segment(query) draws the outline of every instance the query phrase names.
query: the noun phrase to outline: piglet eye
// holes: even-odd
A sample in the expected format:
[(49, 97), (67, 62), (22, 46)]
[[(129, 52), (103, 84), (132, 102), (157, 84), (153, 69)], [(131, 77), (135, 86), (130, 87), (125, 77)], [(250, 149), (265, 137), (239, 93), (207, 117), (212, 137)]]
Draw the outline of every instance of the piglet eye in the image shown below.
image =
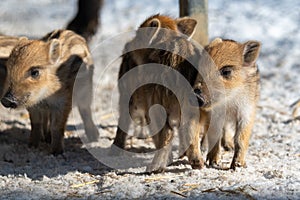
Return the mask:
[(231, 66), (225, 66), (221, 68), (220, 71), (221, 76), (222, 76), (227, 79), (231, 77), (233, 71), (233, 67)]
[(29, 74), (30, 72), (30, 76), (35, 79), (39, 77), (40, 75), (40, 69), (36, 67), (32, 68), (31, 67)]

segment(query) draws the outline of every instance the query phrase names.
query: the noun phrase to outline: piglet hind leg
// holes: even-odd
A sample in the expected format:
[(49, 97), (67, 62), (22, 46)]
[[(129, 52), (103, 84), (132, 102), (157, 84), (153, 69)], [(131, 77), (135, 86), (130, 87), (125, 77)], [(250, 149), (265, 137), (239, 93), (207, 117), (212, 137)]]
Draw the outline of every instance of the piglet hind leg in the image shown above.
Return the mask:
[(124, 105), (120, 104), (120, 115), (118, 121), (118, 126), (115, 138), (113, 143), (111, 147), (110, 155), (117, 156), (123, 153), (125, 148), (126, 143), (127, 133), (129, 130), (130, 123), (130, 119), (129, 117), (124, 110)]
[(49, 144), (51, 144), (51, 139), (50, 124), (50, 112), (48, 110), (44, 110), (42, 114), (43, 116), (42, 115), (43, 123), (43, 141), (44, 141)]
[(128, 109), (130, 105), (127, 104), (127, 101), (129, 98), (130, 97), (123, 93), (125, 92), (120, 92), (123, 90), (120, 90), (119, 110), (118, 128), (116, 134), (113, 144), (111, 148), (111, 154), (114, 155), (119, 155), (122, 151), (123, 153), (122, 149), (125, 149), (126, 142), (127, 136), (131, 122), (131, 113), (128, 112), (130, 112)]
[(195, 119), (190, 119), (189, 122), (182, 127), (179, 132), (180, 146), (179, 144), (180, 150), (180, 155), (185, 156), (183, 155), (187, 156), (190, 164), (193, 169), (202, 169), (204, 166), (204, 162), (200, 147), (200, 143), (201, 139), (203, 136), (203, 124), (199, 123), (199, 121)]
[(121, 156), (125, 151), (125, 147), (126, 143), (127, 133), (123, 131), (119, 126), (116, 133), (116, 136), (110, 150), (109, 154), (113, 156)]
[(209, 162), (209, 166), (212, 167), (220, 169), (224, 169), (222, 168), (224, 167), (220, 166), (221, 156), (221, 141), (223, 133), (224, 127), (223, 129), (224, 124), (222, 123), (212, 123), (206, 134), (208, 141), (208, 151), (209, 149), (206, 160)]
[(153, 136), (153, 139), (157, 150), (152, 161), (150, 165), (147, 166), (146, 171), (146, 172), (150, 173), (154, 172), (155, 173), (163, 172), (168, 164), (169, 164), (173, 161), (172, 152), (172, 142), (174, 135), (174, 131), (167, 125), (165, 125), (163, 129), (157, 134)]
[(207, 160), (209, 163), (209, 165), (210, 167), (219, 168), (220, 160), (221, 140), (218, 140), (216, 144), (214, 146), (209, 152), (207, 155)]
[(230, 151), (234, 150), (234, 142), (233, 138), (235, 133), (235, 127), (231, 127), (233, 126), (229, 124), (226, 124), (224, 128), (222, 137), (221, 141), (221, 145), (224, 149), (226, 151)]

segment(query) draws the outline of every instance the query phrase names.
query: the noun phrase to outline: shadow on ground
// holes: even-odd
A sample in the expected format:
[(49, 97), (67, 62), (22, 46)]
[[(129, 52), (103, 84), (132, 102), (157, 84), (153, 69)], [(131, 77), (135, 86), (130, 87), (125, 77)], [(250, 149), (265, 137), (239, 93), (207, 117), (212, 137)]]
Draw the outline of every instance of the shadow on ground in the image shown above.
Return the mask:
[(44, 176), (49, 177), (55, 177), (59, 175), (64, 175), (71, 171), (75, 171), (84, 172), (96, 175), (103, 174), (111, 169), (104, 165), (91, 155), (82, 145), (80, 138), (70, 137), (64, 139), (65, 151), (63, 155), (55, 156), (49, 153), (50, 151), (50, 145), (43, 142), (42, 141), (38, 148), (28, 148), (28, 141), (30, 130), (25, 128), (18, 128), (14, 126), (14, 124), (19, 122), (7, 121), (6, 124), (13, 125), (13, 127), (0, 132), (0, 175), (4, 176), (11, 175), (22, 175), (26, 174), (29, 178), (36, 180), (37, 179), (42, 179)]

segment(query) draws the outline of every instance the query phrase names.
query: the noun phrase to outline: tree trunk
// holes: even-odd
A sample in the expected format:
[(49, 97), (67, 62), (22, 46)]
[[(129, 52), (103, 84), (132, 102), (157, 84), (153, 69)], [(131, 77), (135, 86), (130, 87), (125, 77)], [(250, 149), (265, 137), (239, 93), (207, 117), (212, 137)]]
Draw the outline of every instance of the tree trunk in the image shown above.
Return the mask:
[(196, 32), (193, 38), (195, 40), (201, 44), (203, 46), (207, 45), (209, 41), (208, 36), (208, 1), (206, 0), (179, 0), (180, 8), (180, 17), (189, 16), (197, 20), (197, 23)]

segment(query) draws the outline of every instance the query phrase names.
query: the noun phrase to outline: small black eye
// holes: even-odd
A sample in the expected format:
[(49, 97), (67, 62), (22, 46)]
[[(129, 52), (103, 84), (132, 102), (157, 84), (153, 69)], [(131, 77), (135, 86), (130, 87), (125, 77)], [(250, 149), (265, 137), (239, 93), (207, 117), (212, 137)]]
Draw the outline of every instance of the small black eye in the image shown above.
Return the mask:
[(40, 75), (40, 70), (37, 68), (34, 68), (30, 69), (30, 76), (35, 79), (39, 77)]
[(220, 69), (220, 72), (221, 76), (222, 76), (227, 79), (231, 77), (233, 71), (233, 67), (231, 66), (224, 66), (224, 67)]

